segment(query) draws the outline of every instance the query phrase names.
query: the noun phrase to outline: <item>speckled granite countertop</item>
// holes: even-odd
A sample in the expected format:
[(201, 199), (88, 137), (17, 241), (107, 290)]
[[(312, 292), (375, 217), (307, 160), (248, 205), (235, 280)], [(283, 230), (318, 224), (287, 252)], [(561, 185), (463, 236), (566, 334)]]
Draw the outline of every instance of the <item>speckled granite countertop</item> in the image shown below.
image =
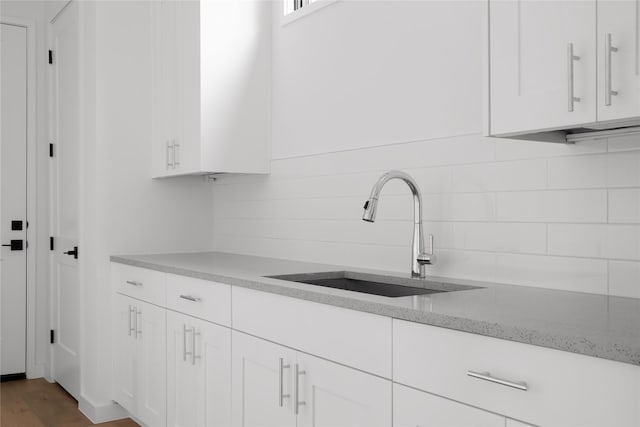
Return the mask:
[[(395, 273), (214, 252), (201, 253), (123, 256), (112, 256), (111, 261), (165, 272), (219, 282), (405, 320), (577, 353), (636, 365), (640, 365), (640, 299), (626, 298), (461, 280), (434, 278), (417, 280)], [(263, 276), (344, 270), (398, 277), (403, 284), (428, 288), (446, 286), (447, 283), (480, 287), (471, 290), (392, 298), (267, 278)]]

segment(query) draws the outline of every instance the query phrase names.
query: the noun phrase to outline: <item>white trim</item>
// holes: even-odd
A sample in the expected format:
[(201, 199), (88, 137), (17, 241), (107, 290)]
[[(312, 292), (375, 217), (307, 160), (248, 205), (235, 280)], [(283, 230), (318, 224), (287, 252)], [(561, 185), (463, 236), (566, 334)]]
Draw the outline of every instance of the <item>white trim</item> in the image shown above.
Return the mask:
[(37, 291), (37, 255), (38, 249), (37, 196), (37, 96), (36, 22), (32, 20), (0, 16), (0, 23), (26, 28), (27, 34), (27, 219), (28, 223), (26, 240), (29, 244), (27, 251), (27, 268), (26, 283), (27, 297), (26, 364), (26, 374), (28, 378), (42, 377), (47, 369), (43, 364), (38, 364), (36, 358), (37, 352), (37, 321), (36, 317)]
[(125, 418), (130, 416), (125, 409), (113, 401), (105, 404), (98, 404), (83, 395), (81, 395), (78, 401), (78, 409), (94, 424), (98, 424)]
[[(317, 0), (312, 2), (297, 10), (291, 12), (286, 15), (282, 14), (280, 23), (282, 27), (283, 27), (293, 22), (310, 15), (311, 14), (330, 5), (337, 3), (340, 0)], [(280, 3), (284, 5), (284, 2)]]

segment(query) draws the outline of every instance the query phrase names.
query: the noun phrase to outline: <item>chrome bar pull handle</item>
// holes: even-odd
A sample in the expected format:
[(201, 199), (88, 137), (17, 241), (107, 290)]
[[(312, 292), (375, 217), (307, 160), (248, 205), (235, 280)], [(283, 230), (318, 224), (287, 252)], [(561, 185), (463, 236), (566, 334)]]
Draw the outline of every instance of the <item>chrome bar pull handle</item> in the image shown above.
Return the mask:
[[(138, 316), (142, 317), (142, 311), (136, 309), (135, 320), (136, 334), (136, 338), (137, 340), (138, 336), (142, 334), (142, 331), (139, 326), (138, 321)], [(140, 321), (140, 326), (142, 325), (142, 321)]]
[(182, 299), (183, 299), (194, 302), (200, 302), (201, 300), (201, 298), (188, 295), (182, 295), (182, 293), (179, 297)]
[(299, 369), (299, 366), (296, 362), (295, 367), (295, 377), (294, 398), (295, 402), (294, 403), (294, 411), (295, 415), (299, 415), (299, 407), (306, 405), (306, 401), (300, 401), (299, 395), (300, 393), (299, 387), (300, 377), (301, 376), (306, 374), (306, 371)]
[(467, 375), (471, 377), (498, 384), (513, 388), (524, 391), (528, 391), (528, 386), (526, 382), (517, 382), (506, 380), (491, 376), (490, 372), (483, 372), (467, 371)]
[(568, 92), (568, 111), (573, 113), (574, 109), (574, 102), (580, 102), (580, 98), (574, 96), (574, 61), (579, 61), (581, 57), (574, 55), (573, 47), (573, 43), (569, 43), (567, 47), (567, 60)]
[(201, 357), (196, 355), (196, 336), (200, 336), (200, 332), (196, 332), (196, 328), (194, 326), (192, 329), (192, 353), (191, 351), (192, 357), (192, 365), (196, 365), (196, 359), (201, 359), (199, 358)]
[(138, 281), (128, 280), (127, 279), (126, 283), (133, 286), (142, 287), (143, 285), (143, 283)]
[(612, 90), (612, 53), (617, 52), (618, 48), (612, 45), (612, 33), (607, 33), (605, 37), (605, 85), (606, 83), (605, 92), (605, 106), (611, 106), (612, 102), (612, 96), (618, 95), (617, 91)]
[(180, 144), (173, 140), (173, 168), (179, 167), (180, 165)]
[(186, 324), (183, 324), (183, 361), (185, 361), (186, 363), (187, 357), (187, 329)]
[(284, 369), (290, 369), (290, 364), (284, 364), (284, 359), (279, 357), (279, 407), (283, 407), (285, 398), (290, 398), (290, 394), (284, 394)]
[(128, 307), (128, 321), (129, 323), (128, 334), (130, 337), (135, 330), (132, 325), (132, 314), (135, 310), (135, 308), (134, 310), (130, 304)]
[(172, 145), (171, 141), (167, 140), (166, 143), (166, 167), (167, 169), (171, 169), (173, 165), (172, 162), (171, 157)]

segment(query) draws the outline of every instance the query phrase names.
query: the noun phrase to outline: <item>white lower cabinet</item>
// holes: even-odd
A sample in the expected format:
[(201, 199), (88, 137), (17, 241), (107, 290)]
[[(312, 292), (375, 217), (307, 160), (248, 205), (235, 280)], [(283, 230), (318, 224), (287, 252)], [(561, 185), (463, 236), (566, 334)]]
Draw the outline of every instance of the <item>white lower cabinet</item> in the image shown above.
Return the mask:
[(165, 309), (117, 293), (115, 308), (116, 312), (115, 335), (116, 348), (115, 357), (114, 399), (138, 420), (149, 426), (166, 426), (166, 347), (165, 342), (166, 326)]
[[(299, 406), (297, 427), (363, 426), (372, 427), (392, 426), (392, 385), (391, 381), (299, 352), (297, 356), (298, 384), (299, 389), (298, 398)], [(296, 371), (294, 366), (294, 377)]]
[(469, 406), (431, 394), (400, 385), (394, 383), (393, 394), (393, 423), (394, 427), (504, 427), (506, 421), (504, 417)]
[(231, 362), (231, 331), (227, 328), (189, 316), (167, 310), (167, 426), (198, 427), (230, 426)]
[(296, 419), (292, 400), (294, 396), (292, 371), (296, 362), (296, 352), (285, 347), (241, 333), (232, 331), (232, 425), (247, 427), (253, 426), (296, 427)]
[(280, 426), (391, 426), (391, 382), (387, 380), (311, 356), (267, 341), (233, 331), (233, 396), (233, 426)]

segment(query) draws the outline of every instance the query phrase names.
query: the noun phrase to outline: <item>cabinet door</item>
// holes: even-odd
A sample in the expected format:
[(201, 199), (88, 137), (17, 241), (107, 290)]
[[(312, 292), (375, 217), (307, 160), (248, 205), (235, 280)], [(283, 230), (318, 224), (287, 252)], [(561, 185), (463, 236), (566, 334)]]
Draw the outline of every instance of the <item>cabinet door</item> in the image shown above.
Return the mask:
[(176, 144), (180, 144), (181, 137), (178, 116), (180, 109), (180, 100), (178, 83), (180, 67), (178, 59), (178, 30), (180, 2), (163, 0), (150, 3), (151, 11), (151, 40), (152, 68), (151, 72), (152, 88), (152, 177), (170, 176), (177, 173), (176, 158)]
[(291, 427), (296, 426), (296, 417), (293, 410), (292, 399), (294, 393), (292, 371), (296, 362), (296, 352), (281, 346), (238, 332), (232, 331), (232, 425), (245, 427), (254, 426)]
[(394, 383), (393, 424), (396, 427), (487, 427), (503, 427), (506, 421), (503, 417), (450, 400), (403, 386)]
[(231, 330), (186, 315), (168, 311), (167, 316), (167, 425), (188, 427), (215, 426), (225, 427), (230, 425), (231, 399)]
[[(575, 126), (596, 121), (596, 48), (594, 35), (596, 31), (596, 4), (595, 0), (585, 1), (490, 0), (490, 98), (491, 134), (497, 135)], [(570, 45), (573, 49), (573, 55), (580, 59), (571, 59)], [(571, 93), (580, 100), (572, 101)]]
[(148, 303), (137, 302), (137, 310), (135, 314), (135, 325), (137, 338), (136, 363), (135, 377), (137, 382), (136, 386), (138, 391), (136, 417), (145, 424), (151, 426), (166, 426), (166, 322), (165, 309)]
[(135, 330), (133, 324), (137, 300), (116, 293), (114, 305), (114, 382), (113, 399), (132, 414), (136, 414), (136, 401), (138, 397), (136, 390), (135, 376), (136, 366), (136, 354), (137, 348)]
[[(300, 373), (297, 379), (299, 392), (297, 397), (299, 406), (298, 427), (349, 426), (392, 426), (392, 388), (391, 381), (298, 352), (298, 369)], [(295, 405), (296, 368), (294, 365), (294, 409)]]
[(597, 38), (598, 52), (598, 121), (626, 119), (640, 116), (640, 68), (638, 47), (639, 43), (637, 2), (625, 0), (598, 1), (598, 34)]

